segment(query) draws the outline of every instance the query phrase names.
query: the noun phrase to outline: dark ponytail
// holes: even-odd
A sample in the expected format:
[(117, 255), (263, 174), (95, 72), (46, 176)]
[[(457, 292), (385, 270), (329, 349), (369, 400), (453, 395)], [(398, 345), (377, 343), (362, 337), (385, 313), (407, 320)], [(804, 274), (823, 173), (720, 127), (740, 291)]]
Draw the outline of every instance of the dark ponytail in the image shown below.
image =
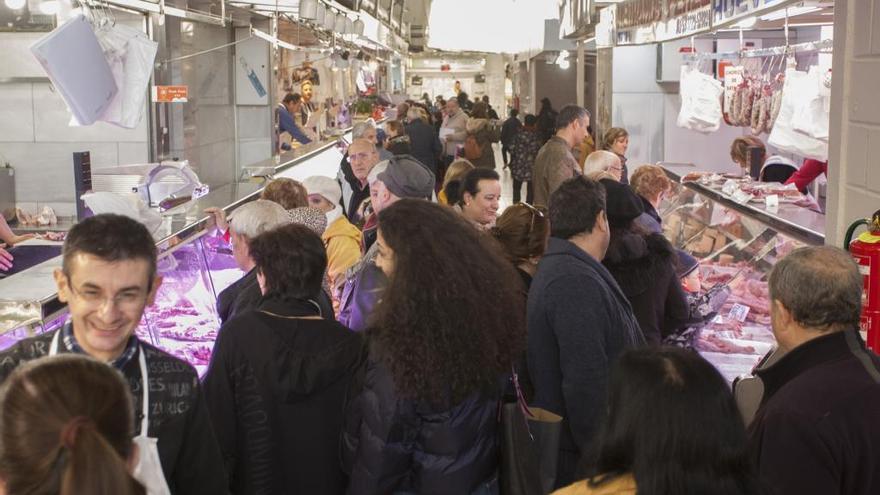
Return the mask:
[(133, 432), (134, 422), (130, 389), (120, 373), (111, 367), (84, 356), (68, 354), (40, 359), (22, 365), (11, 374), (0, 391), (0, 476), (4, 479), (8, 494), (29, 493), (144, 495), (146, 490), (130, 475), (127, 461), (133, 454)]

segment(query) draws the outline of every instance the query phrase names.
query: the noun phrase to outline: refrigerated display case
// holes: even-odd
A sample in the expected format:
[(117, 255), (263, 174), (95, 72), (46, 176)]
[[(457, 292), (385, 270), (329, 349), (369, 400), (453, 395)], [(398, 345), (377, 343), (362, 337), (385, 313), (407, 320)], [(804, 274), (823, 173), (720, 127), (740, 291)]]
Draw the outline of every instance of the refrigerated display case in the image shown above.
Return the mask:
[[(676, 183), (659, 210), (665, 235), (675, 247), (691, 254), (700, 260), (701, 288), (705, 291), (723, 291), (725, 295), (711, 318), (685, 332), (687, 339), (678, 339), (678, 343), (694, 348), (717, 367), (729, 382), (742, 375), (747, 375), (776, 344), (770, 324), (770, 302), (767, 283), (768, 274), (777, 261), (798, 247), (824, 243), (824, 217), (819, 212), (794, 210), (797, 206), (788, 203), (785, 210), (767, 208), (760, 204), (743, 202), (722, 192), (719, 184), (680, 181), (688, 172), (664, 165), (667, 174)], [(792, 221), (793, 216), (807, 222), (803, 224)]]

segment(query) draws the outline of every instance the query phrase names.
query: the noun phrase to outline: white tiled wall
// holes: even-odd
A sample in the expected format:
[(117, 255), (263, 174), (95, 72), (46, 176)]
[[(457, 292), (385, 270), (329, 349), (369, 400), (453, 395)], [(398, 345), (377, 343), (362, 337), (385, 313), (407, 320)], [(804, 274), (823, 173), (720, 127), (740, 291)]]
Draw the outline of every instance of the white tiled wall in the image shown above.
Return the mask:
[[(72, 127), (68, 125), (71, 115), (61, 97), (48, 82), (0, 84), (0, 161), (7, 161), (15, 168), (16, 200), (18, 206), (34, 212), (46, 205), (53, 207), (58, 215), (69, 216), (75, 214), (72, 153), (79, 151), (91, 151), (92, 166), (97, 168), (126, 163), (146, 162), (149, 156), (147, 122), (146, 114), (138, 127), (130, 130), (103, 123), (85, 127)], [(0, 78), (45, 77), (43, 70), (29, 52), (29, 46), (44, 34), (38, 33), (0, 33)]]
[(849, 224), (859, 218), (868, 217), (880, 207), (880, 167), (877, 162), (880, 151), (880, 101), (877, 97), (877, 83), (880, 79), (880, 5), (876, 2), (850, 0), (835, 2), (834, 83), (832, 89), (832, 101), (827, 228), (826, 243), (839, 246), (843, 243), (843, 233)]

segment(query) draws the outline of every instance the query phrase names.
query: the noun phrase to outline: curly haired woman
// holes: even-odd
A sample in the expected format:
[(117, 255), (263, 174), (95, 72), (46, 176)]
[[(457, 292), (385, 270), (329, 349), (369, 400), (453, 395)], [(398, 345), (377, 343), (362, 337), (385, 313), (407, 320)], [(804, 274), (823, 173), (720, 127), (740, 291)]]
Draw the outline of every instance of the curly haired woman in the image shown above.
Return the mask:
[[(497, 456), (496, 443), (497, 407), (500, 391), (500, 379), (524, 349), (525, 331), (523, 301), (516, 272), (490, 236), (483, 235), (450, 209), (424, 201), (403, 199), (379, 213), (378, 256), (376, 263), (390, 279), (372, 326), (368, 332), (369, 352), (361, 390), (349, 407), (347, 425), (343, 440), (343, 460), (351, 475), (348, 494), (497, 494)], [(440, 267), (452, 276), (438, 277), (436, 271), (425, 267)]]

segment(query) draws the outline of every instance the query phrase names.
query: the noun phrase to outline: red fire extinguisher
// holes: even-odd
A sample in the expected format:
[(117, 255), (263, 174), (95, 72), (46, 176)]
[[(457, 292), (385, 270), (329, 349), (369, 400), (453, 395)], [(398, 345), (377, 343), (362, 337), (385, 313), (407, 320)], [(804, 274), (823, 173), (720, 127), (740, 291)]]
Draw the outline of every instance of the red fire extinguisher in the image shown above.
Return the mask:
[[(855, 222), (848, 228), (845, 238), (845, 247), (850, 253), (858, 264), (863, 278), (862, 309), (860, 326), (868, 348), (876, 353), (880, 353), (880, 209), (869, 219), (861, 219)], [(851, 241), (856, 228), (865, 224), (869, 229), (856, 239)]]

